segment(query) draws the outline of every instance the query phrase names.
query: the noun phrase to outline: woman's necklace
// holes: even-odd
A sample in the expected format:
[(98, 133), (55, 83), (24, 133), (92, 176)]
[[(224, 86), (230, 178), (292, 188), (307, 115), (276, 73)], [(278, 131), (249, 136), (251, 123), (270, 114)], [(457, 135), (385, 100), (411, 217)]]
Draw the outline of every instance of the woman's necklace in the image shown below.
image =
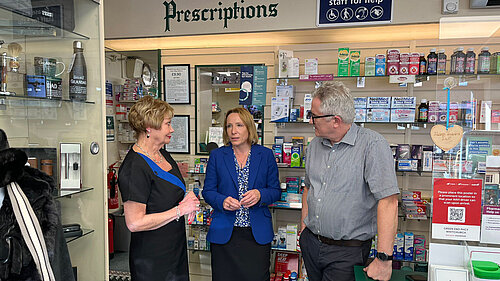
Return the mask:
[(238, 159), (242, 157), (243, 157), (243, 156), (239, 155), (241, 156), (236, 156), (236, 153), (233, 148), (233, 151), (235, 155), (237, 160), (240, 167), (244, 167), (245, 163), (246, 164), (250, 150), (244, 154), (243, 153), (244, 157), (244, 159)]
[(160, 153), (158, 150), (157, 153), (159, 157), (159, 159), (161, 160), (157, 161), (151, 156), (139, 145), (137, 144), (139, 143), (135, 143), (136, 146), (143, 151), (146, 155), (147, 156), (151, 159), (156, 163), (159, 164), (163, 162), (163, 158)]

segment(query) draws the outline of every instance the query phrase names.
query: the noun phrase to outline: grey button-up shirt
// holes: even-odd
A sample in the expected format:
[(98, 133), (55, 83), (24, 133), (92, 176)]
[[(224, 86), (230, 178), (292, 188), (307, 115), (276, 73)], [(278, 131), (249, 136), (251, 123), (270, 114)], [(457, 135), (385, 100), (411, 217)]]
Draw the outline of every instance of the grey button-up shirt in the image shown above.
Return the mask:
[(392, 152), (388, 143), (379, 133), (360, 127), (353, 123), (349, 130), (340, 142), (332, 145), (328, 139), (316, 137), (307, 148), (306, 157), (306, 169), (305, 184), (309, 188), (307, 197), (308, 215), (305, 220), (305, 224), (313, 233), (338, 240), (349, 240), (353, 239), (364, 240), (372, 238), (377, 233), (377, 201), (391, 195), (399, 193)]

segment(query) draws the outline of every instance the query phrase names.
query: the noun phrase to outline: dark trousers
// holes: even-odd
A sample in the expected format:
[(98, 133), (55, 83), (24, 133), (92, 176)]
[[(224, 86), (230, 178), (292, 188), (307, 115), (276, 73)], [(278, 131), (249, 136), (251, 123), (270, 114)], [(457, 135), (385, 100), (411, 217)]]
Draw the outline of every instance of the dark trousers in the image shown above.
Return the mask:
[(240, 228), (242, 227), (234, 227), (232, 235), (228, 243), (224, 244), (217, 244), (211, 243), (211, 255), (212, 277), (212, 281), (269, 281), (270, 277), (270, 244), (261, 245), (256, 242), (254, 238), (250, 227)]
[(301, 235), (299, 241), (308, 276), (310, 281), (351, 281), (355, 280), (354, 273), (354, 265), (365, 265), (367, 261), (372, 243), (366, 243), (359, 247), (354, 247), (330, 245), (320, 242), (317, 237), (306, 227)]

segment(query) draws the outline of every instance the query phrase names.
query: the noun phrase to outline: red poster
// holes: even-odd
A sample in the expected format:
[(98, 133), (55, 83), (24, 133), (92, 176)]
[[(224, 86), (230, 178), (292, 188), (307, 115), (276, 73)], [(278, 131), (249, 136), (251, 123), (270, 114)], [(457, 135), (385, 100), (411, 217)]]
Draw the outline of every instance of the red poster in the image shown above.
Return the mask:
[(481, 217), (482, 179), (435, 179), (433, 191), (433, 210), (432, 237), (439, 239), (478, 241), (480, 232)]

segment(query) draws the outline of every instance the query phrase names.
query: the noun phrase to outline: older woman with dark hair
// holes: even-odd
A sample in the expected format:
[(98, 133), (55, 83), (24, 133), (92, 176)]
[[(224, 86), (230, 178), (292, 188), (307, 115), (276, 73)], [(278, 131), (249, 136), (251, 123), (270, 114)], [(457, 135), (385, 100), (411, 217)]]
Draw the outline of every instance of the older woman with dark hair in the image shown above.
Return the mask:
[(138, 101), (131, 109), (129, 115), (129, 124), (135, 132), (137, 141), (129, 151), (122, 164), (119, 171), (119, 186), (124, 204), (124, 209), (126, 224), (131, 232), (130, 255), (129, 261), (132, 280), (137, 281), (141, 280), (148, 281), (157, 280), (182, 281), (189, 280), (186, 238), (184, 216), (199, 210), (199, 201), (192, 191), (185, 195), (185, 184), (177, 165), (172, 156), (162, 147), (170, 142), (171, 134), (174, 130), (171, 125), (171, 120), (174, 114), (173, 109), (168, 103), (146, 96)]
[(258, 137), (252, 116), (245, 108), (234, 108), (227, 112), (224, 124), (223, 138), (226, 145), (211, 152), (203, 190), (203, 198), (214, 208), (213, 219), (207, 237), (211, 243), (212, 281), (246, 281), (268, 281), (270, 277), (270, 244), (274, 236), (270, 212), (267, 206), (280, 199), (280, 189), (277, 165), (272, 151), (265, 147), (258, 145)]

